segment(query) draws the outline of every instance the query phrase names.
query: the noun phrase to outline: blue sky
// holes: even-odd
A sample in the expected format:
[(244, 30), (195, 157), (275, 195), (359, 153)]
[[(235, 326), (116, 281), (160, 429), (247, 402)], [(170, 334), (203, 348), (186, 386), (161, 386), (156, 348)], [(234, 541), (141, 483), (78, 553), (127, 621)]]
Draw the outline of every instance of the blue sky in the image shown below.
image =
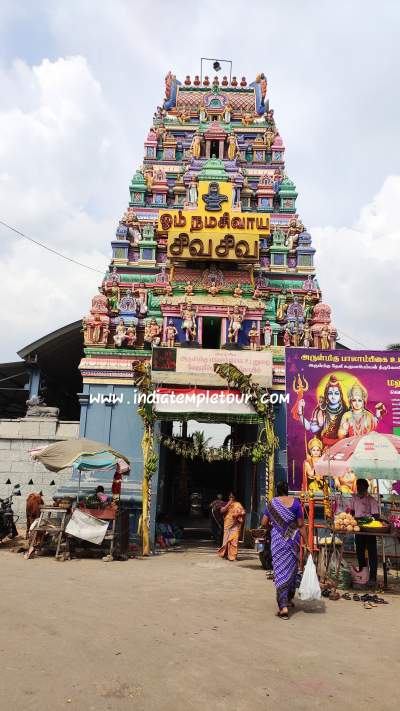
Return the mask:
[[(180, 77), (199, 72), (200, 56), (231, 57), (235, 73), (252, 80), (260, 70), (268, 76), (268, 93), (286, 149), (287, 172), (297, 185), (300, 217), (311, 232), (318, 251), (317, 266), (324, 297), (333, 307), (333, 317), (344, 342), (355, 345), (345, 334), (370, 347), (384, 347), (389, 341), (400, 340), (399, 325), (391, 310), (400, 298), (399, 247), (400, 221), (397, 208), (400, 200), (399, 83), (399, 33), (400, 7), (397, 2), (301, 0), (237, 2), (152, 2), (68, 0), (26, 2), (2, 0), (0, 7), (0, 218), (73, 257), (103, 271), (109, 256), (109, 243), (128, 199), (128, 182), (142, 159), (143, 145), (155, 106), (163, 100), (164, 76), (170, 68)], [(84, 315), (97, 285), (96, 274), (75, 268), (1, 230), (0, 251), (0, 284), (2, 343), (0, 359), (13, 360), (17, 349), (50, 331)]]

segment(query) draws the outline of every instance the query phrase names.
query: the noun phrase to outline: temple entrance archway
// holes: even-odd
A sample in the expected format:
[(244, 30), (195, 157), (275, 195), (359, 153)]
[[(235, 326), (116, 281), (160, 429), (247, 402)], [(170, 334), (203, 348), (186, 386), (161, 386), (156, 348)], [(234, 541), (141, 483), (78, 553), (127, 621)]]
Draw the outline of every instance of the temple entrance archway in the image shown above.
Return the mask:
[[(228, 500), (229, 493), (233, 491), (238, 499), (245, 507), (249, 514), (254, 485), (252, 464), (247, 458), (236, 461), (219, 459), (210, 462), (198, 457), (189, 458), (160, 443), (160, 466), (158, 484), (156, 514), (157, 518), (167, 518), (183, 528), (185, 541), (200, 540), (212, 542), (212, 531), (210, 509), (210, 504), (221, 494), (224, 501)], [(207, 423), (190, 420), (186, 422), (164, 422), (161, 429), (162, 435), (170, 438), (178, 437), (188, 441), (199, 432), (203, 435), (207, 447), (230, 447), (231, 443), (239, 444), (242, 438), (235, 426), (222, 423)], [(253, 426), (255, 435), (256, 427)]]

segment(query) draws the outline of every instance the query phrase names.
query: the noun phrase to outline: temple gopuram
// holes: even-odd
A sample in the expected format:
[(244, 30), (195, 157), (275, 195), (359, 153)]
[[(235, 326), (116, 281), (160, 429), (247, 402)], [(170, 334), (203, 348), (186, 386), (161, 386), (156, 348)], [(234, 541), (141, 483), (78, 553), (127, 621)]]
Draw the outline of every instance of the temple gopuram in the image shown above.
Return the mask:
[[(260, 73), (249, 85), (244, 77), (186, 78), (181, 83), (170, 71), (165, 78), (165, 97), (155, 113), (144, 144), (144, 160), (133, 175), (129, 188), (130, 201), (116, 228), (110, 266), (83, 320), (84, 356), (79, 366), (83, 379), (81, 403), (81, 436), (108, 442), (131, 458), (131, 474), (123, 484), (123, 494), (137, 512), (141, 512), (144, 468), (143, 435), (146, 424), (138, 397), (140, 388), (133, 374), (142, 371), (152, 392), (163, 396), (154, 406), (154, 468), (147, 510), (152, 534), (156, 515), (163, 512), (188, 517), (196, 499), (203, 512), (218, 493), (233, 489), (246, 508), (246, 527), (257, 523), (265, 495), (265, 461), (259, 461), (254, 451), (261, 442), (259, 417), (251, 403), (223, 404), (217, 397), (233, 387), (214, 366), (230, 364), (272, 395), (284, 394), (285, 347), (335, 349), (337, 331), (331, 321), (331, 308), (323, 302), (315, 273), (313, 240), (296, 211), (297, 188), (286, 172), (284, 143), (269, 103), (266, 76)], [(275, 478), (286, 478), (286, 405), (275, 396), (273, 429), (276, 445), (272, 456)], [(226, 435), (221, 447), (209, 446), (202, 431), (205, 422), (219, 426)], [(177, 394), (201, 395), (201, 405), (177, 404)]]

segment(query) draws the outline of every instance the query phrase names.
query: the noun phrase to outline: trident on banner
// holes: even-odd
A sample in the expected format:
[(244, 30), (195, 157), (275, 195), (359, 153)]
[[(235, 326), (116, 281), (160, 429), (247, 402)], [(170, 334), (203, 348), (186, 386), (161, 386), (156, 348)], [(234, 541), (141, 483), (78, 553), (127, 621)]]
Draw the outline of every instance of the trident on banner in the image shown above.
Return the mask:
[(298, 405), (303, 398), (304, 393), (308, 391), (309, 387), (308, 382), (305, 377), (298, 373), (296, 377), (294, 378), (292, 387), (294, 392), (298, 395), (295, 403), (291, 410), (291, 413), (294, 419), (298, 421), (299, 420)]
[[(305, 377), (299, 373), (296, 374), (298, 375), (294, 378), (292, 386), (293, 390), (297, 395), (296, 401), (294, 405), (291, 410), (291, 415), (296, 421), (300, 421), (300, 417), (298, 409), (299, 403), (303, 398), (305, 392), (307, 392), (309, 388), (309, 384)], [(293, 458), (292, 465), (292, 475), (293, 487), (295, 483), (295, 461)], [(304, 437), (305, 457), (307, 457), (307, 441), (306, 432), (304, 429)], [(304, 490), (308, 489), (304, 482), (304, 475), (305, 473), (303, 469), (303, 482), (302, 484)]]

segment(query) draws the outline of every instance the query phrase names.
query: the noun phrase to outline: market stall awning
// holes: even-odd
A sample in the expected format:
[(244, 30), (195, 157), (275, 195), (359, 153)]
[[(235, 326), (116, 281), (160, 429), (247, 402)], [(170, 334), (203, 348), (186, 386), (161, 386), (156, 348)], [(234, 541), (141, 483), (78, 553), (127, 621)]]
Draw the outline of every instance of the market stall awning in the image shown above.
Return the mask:
[(314, 464), (317, 474), (334, 477), (341, 476), (345, 473), (351, 471), (359, 478), (368, 478), (394, 480), (400, 479), (400, 437), (390, 434), (384, 434), (373, 431), (365, 435), (345, 438), (336, 443), (324, 452), (319, 461)]
[(31, 453), (32, 458), (38, 460), (50, 471), (57, 472), (69, 466), (74, 466), (80, 469), (95, 469), (108, 468), (116, 464), (118, 460), (122, 459), (129, 464), (129, 460), (126, 456), (115, 450), (110, 445), (83, 438), (74, 440), (60, 441), (37, 450), (32, 450)]
[(224, 422), (228, 423), (241, 422), (249, 424), (256, 424), (260, 421), (258, 416), (250, 402), (246, 402), (246, 396), (241, 394), (238, 390), (214, 390), (194, 388), (190, 389), (176, 388), (156, 388), (154, 395), (154, 410), (157, 418), (161, 420), (186, 420), (193, 419), (200, 422)]

